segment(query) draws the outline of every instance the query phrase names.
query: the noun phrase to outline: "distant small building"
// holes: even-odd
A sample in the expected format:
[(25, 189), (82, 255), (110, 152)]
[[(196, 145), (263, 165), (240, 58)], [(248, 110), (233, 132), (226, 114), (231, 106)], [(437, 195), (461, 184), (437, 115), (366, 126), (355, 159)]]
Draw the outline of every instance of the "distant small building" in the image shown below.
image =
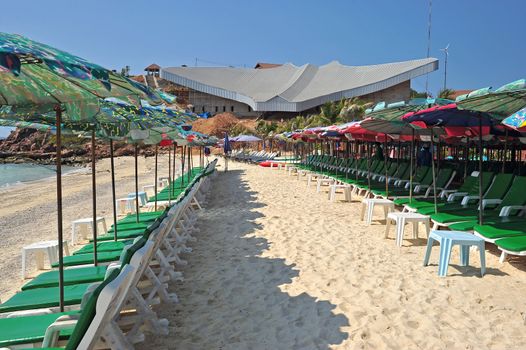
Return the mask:
[(150, 65), (143, 70), (147, 72), (146, 75), (152, 75), (158, 77), (159, 77), (161, 68), (159, 65), (155, 64), (152, 64)]

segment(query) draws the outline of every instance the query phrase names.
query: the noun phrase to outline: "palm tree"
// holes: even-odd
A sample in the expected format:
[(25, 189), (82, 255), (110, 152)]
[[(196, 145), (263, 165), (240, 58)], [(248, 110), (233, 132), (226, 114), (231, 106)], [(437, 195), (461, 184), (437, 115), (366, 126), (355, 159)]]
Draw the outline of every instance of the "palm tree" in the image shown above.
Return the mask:
[(354, 97), (346, 101), (344, 108), (340, 111), (339, 118), (339, 122), (343, 123), (348, 122), (355, 120), (361, 120), (365, 115), (366, 109), (372, 107), (373, 103), (364, 101), (356, 97)]
[(439, 91), (438, 96), (440, 98), (449, 99), (453, 99), (454, 93), (455, 95), (455, 90), (446, 88)]

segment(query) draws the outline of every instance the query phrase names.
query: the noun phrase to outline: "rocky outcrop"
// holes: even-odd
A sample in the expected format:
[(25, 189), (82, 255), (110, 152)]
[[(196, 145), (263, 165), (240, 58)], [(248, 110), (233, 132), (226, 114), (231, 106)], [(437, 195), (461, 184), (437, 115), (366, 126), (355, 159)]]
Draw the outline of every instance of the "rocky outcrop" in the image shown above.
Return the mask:
[[(51, 164), (55, 162), (56, 156), (56, 136), (48, 132), (42, 132), (31, 129), (16, 129), (5, 139), (0, 141), (0, 163), (14, 163), (35, 162), (45, 164)], [(83, 164), (91, 161), (91, 140), (79, 138), (75, 136), (64, 136), (62, 144), (62, 157), (64, 164)], [(130, 156), (134, 154), (134, 145), (123, 143), (125, 142), (114, 142), (114, 152), (115, 156)], [(97, 140), (95, 150), (98, 159), (110, 156), (109, 143)], [(139, 154), (146, 156), (153, 156), (155, 151), (152, 146), (139, 145)]]

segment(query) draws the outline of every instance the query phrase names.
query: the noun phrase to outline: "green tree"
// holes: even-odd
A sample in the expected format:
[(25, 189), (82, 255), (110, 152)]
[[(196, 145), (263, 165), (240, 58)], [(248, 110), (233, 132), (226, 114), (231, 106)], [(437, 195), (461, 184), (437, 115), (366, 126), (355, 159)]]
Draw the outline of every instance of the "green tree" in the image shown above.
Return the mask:
[(455, 90), (446, 88), (439, 91), (438, 96), (440, 98), (449, 99), (453, 99), (453, 96), (455, 92)]
[(412, 89), (410, 89), (410, 98), (427, 98), (427, 93), (425, 92), (417, 92), (416, 90)]

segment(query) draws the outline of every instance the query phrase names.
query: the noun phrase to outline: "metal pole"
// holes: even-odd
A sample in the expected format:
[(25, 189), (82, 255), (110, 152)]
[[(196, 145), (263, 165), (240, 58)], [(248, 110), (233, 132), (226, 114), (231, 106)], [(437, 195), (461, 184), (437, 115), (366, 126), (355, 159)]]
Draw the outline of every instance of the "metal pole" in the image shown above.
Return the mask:
[(436, 183), (436, 177), (435, 162), (434, 157), (435, 159), (434, 141), (433, 128), (431, 128), (431, 144), (432, 160), (431, 158), (432, 163), (433, 189), (434, 206), (435, 214), (437, 213), (437, 202)]
[(175, 199), (175, 181), (176, 173), (175, 169), (176, 161), (176, 149), (177, 145), (174, 141), (173, 146), (173, 154), (172, 167), (172, 171), (174, 179), (173, 184), (171, 184), (170, 189), (170, 190), (174, 196)]
[(367, 164), (368, 174), (367, 178), (369, 190), (371, 187), (371, 168), (370, 170), (371, 164), (371, 146), (372, 142), (369, 142), (368, 146), (367, 155)]
[(409, 191), (409, 200), (410, 204), (412, 202), (413, 190), (413, 183), (414, 163), (414, 158), (415, 138), (415, 131), (413, 127), (412, 129), (412, 133), (410, 151), (410, 173), (409, 186), (410, 184)]
[(482, 134), (482, 117), (479, 113), (479, 146), (478, 144), (479, 152), (479, 206), (479, 225), (483, 225), (483, 217), (484, 209), (482, 205), (483, 195), (483, 187), (482, 189), (483, 183), (483, 157)]
[(172, 193), (171, 189), (172, 185), (171, 160), (171, 152), (169, 148), (168, 149), (168, 183), (169, 181), (168, 190), (168, 197), (169, 205), (171, 205), (171, 193)]
[(138, 146), (139, 145), (135, 144), (134, 154), (135, 162), (135, 191), (136, 195), (135, 199), (136, 205), (136, 222), (138, 223), (140, 220), (139, 206), (138, 185)]
[(113, 210), (113, 219), (114, 237), (114, 241), (117, 241), (118, 230), (117, 229), (117, 211), (116, 198), (115, 177), (114, 155), (113, 139), (110, 139), (110, 154), (111, 176), (112, 188)]
[(190, 155), (191, 149), (188, 145), (187, 149), (188, 157), (187, 165), (188, 163), (188, 173), (187, 171), (188, 175), (188, 183), (190, 183), (191, 177), (191, 173), (192, 167), (191, 169)]
[(502, 169), (502, 173), (505, 173), (505, 169), (507, 156), (507, 152), (508, 134), (508, 129), (506, 129), (505, 132), (505, 138), (503, 154), (503, 160)]
[(158, 198), (157, 200), (158, 182), (158, 145), (155, 145), (155, 167), (154, 174), (155, 178), (154, 187), (155, 203), (154, 210), (157, 211), (157, 204)]
[(465, 157), (464, 170), (464, 179), (466, 179), (468, 175), (467, 173), (468, 169), (469, 155), (469, 144), (468, 146), (469, 140), (467, 140), (464, 152)]
[[(181, 164), (182, 169), (181, 176), (181, 187), (184, 187), (184, 183), (185, 165), (185, 146), (181, 146), (181, 160), (182, 166)], [(226, 163), (227, 159), (225, 156), (225, 161)], [(228, 166), (225, 166), (225, 170), (226, 172), (226, 167)]]
[(56, 172), (57, 194), (57, 217), (58, 239), (59, 279), (59, 302), (60, 312), (64, 312), (64, 275), (63, 252), (63, 232), (62, 201), (61, 156), (61, 123), (62, 111), (60, 105), (55, 105), (56, 119)]
[(388, 149), (387, 142), (387, 135), (388, 134), (384, 133), (385, 140), (384, 141), (384, 165), (385, 179), (386, 197), (387, 199), (389, 194), (388, 192), (389, 188), (388, 187), (388, 177), (387, 160), (388, 152), (389, 154), (387, 147)]
[(95, 139), (95, 128), (93, 128), (91, 138), (91, 150), (92, 166), (91, 164), (92, 172), (92, 197), (93, 223), (92, 227), (93, 233), (93, 254), (94, 266), (98, 266), (97, 257), (97, 223), (96, 200), (96, 153), (95, 148), (96, 144)]

